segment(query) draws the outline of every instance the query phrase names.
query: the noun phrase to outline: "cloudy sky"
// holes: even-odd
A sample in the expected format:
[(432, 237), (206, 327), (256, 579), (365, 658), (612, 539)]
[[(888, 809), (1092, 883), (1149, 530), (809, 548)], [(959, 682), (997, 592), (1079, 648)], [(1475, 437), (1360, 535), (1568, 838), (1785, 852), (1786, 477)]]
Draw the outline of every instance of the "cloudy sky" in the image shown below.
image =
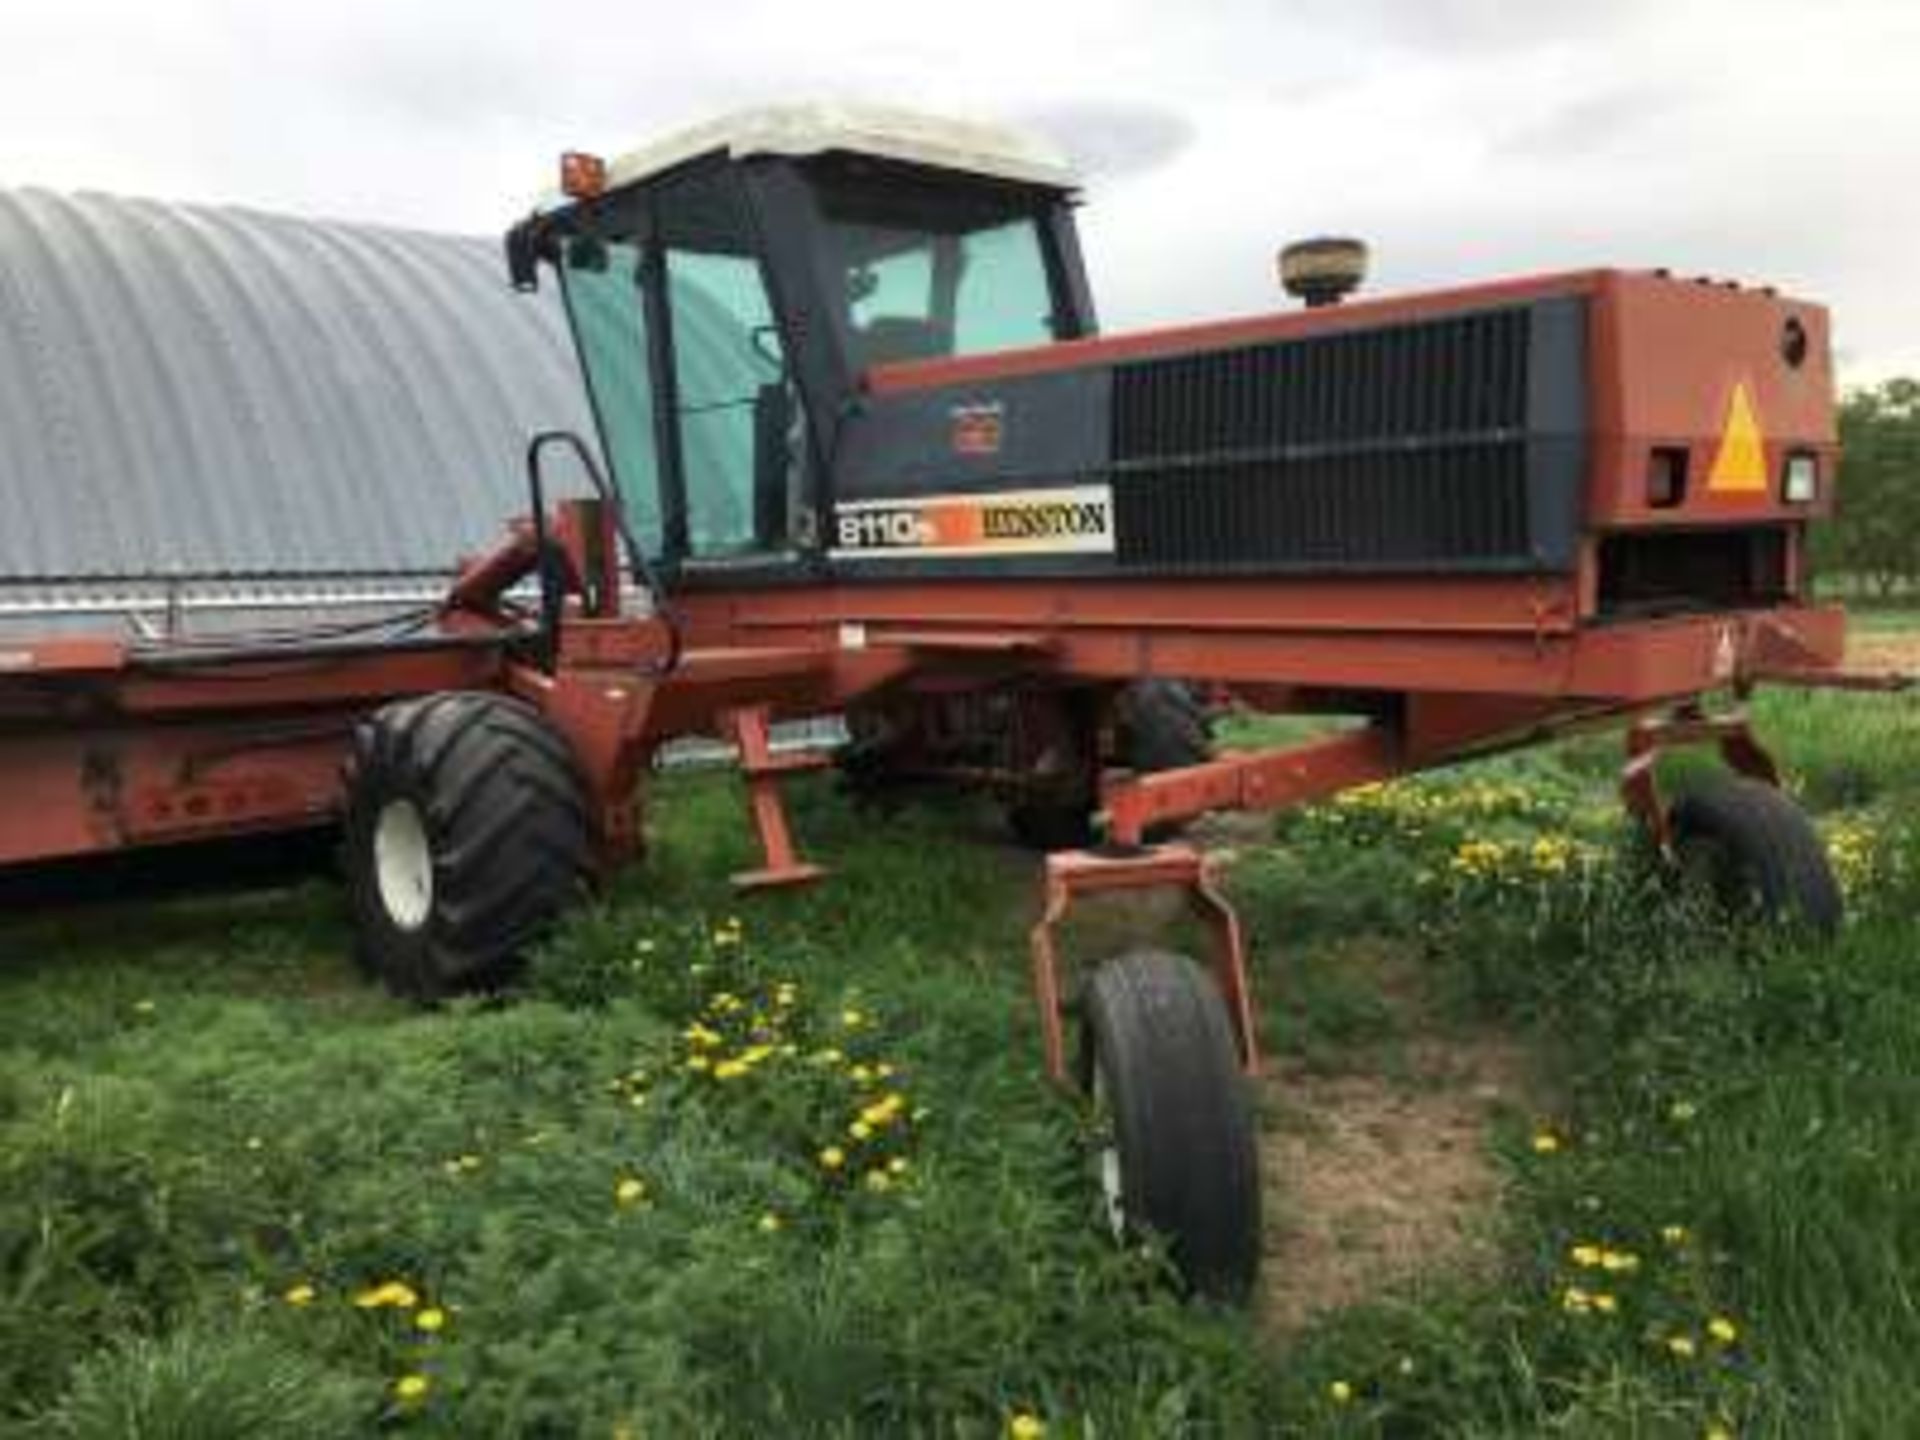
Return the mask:
[(0, 7), (0, 184), (96, 188), (441, 228), (495, 231), (547, 183), (561, 148), (615, 151), (717, 109), (766, 100), (850, 96), (1019, 118), (1051, 132), (1088, 170), (1088, 253), (1108, 327), (1272, 307), (1275, 244), (1311, 232), (1359, 233), (1376, 247), (1376, 289), (1397, 289), (1588, 264), (1654, 265), (1768, 283), (1833, 304), (1843, 376), (1856, 380), (1920, 371), (1920, 0), (1098, 0), (970, 0), (966, 5), (856, 4), (840, 0), (564, 0), (5, 0)]

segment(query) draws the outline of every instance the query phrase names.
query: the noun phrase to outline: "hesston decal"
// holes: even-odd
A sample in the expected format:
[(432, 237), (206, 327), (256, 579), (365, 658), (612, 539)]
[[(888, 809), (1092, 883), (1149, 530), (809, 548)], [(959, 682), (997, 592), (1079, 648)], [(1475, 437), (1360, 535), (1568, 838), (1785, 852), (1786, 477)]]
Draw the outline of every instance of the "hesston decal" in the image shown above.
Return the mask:
[(986, 504), (981, 511), (981, 535), (984, 540), (1025, 540), (1104, 535), (1108, 529), (1108, 506), (1104, 500), (1078, 500), (1022, 505)]
[(836, 507), (833, 558), (861, 558), (879, 555), (937, 557), (1003, 554), (1066, 553), (1113, 553), (1114, 547), (1112, 495), (1108, 485), (1092, 485), (969, 496), (946, 495), (843, 503)]

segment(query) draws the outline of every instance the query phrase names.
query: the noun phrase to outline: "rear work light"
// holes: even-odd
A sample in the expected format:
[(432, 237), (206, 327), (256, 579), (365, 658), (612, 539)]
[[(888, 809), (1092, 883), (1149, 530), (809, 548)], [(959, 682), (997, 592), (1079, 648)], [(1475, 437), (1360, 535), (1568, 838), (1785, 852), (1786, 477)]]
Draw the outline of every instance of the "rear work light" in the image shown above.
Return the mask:
[(1785, 502), (1795, 504), (1810, 504), (1818, 497), (1818, 463), (1815, 455), (1804, 453), (1788, 454), (1785, 461), (1781, 493)]
[(1646, 501), (1650, 508), (1671, 508), (1679, 506), (1685, 498), (1687, 475), (1688, 453), (1685, 447), (1656, 447), (1650, 452), (1647, 479)]

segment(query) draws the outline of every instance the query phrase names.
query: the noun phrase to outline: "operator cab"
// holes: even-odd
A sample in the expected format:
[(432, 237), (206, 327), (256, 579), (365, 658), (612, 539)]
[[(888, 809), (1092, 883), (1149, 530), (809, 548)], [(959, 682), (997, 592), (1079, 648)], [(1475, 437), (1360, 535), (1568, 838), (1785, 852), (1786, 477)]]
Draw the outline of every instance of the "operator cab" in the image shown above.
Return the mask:
[(1071, 214), (1075, 181), (1064, 160), (1039, 140), (999, 126), (941, 119), (893, 109), (831, 105), (745, 111), (679, 134), (607, 164), (568, 156), (566, 193), (544, 204), (507, 237), (514, 284), (533, 289), (543, 265), (556, 272), (595, 410), (603, 450), (639, 544), (683, 579), (821, 562), (828, 458), (836, 455), (840, 428), (863, 407), (862, 375), (877, 365), (958, 357), (1088, 336), (1095, 324)]

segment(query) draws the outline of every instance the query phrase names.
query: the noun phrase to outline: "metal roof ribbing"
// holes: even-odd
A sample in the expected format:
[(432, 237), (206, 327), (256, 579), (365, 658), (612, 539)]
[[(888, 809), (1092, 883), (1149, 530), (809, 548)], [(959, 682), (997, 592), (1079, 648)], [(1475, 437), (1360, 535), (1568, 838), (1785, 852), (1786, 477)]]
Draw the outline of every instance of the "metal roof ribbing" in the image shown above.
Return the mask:
[(457, 554), (487, 544), (524, 505), (521, 454), (530, 432), (558, 426), (591, 433), (586, 401), (556, 296), (512, 293), (493, 241), (219, 208), (30, 190), (0, 191), (0, 584), (11, 596), (52, 581), (153, 582), (198, 576), (270, 585), (323, 576), (445, 574)]

